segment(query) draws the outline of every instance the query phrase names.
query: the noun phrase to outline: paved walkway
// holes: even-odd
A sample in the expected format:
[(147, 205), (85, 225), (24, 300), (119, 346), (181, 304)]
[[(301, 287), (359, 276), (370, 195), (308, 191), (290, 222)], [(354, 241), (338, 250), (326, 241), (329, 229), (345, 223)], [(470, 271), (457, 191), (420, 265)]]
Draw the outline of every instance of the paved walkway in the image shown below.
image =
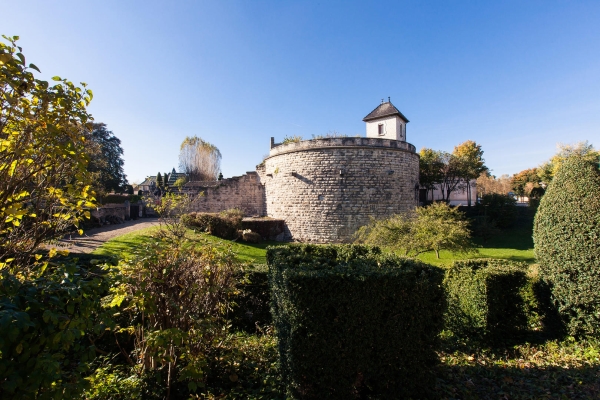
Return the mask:
[(126, 221), (122, 224), (104, 226), (99, 228), (95, 228), (85, 231), (82, 237), (77, 234), (66, 237), (60, 242), (68, 247), (63, 247), (73, 253), (90, 253), (110, 239), (138, 230), (146, 228), (151, 226), (158, 225), (158, 218), (142, 218), (142, 219)]

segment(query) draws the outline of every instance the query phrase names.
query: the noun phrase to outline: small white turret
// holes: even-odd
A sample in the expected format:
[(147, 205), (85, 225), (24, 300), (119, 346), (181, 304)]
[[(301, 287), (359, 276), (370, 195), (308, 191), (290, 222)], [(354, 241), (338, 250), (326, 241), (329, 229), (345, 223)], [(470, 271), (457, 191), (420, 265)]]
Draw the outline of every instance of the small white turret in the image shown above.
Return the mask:
[(391, 102), (388, 96), (388, 102), (384, 102), (382, 98), (382, 103), (363, 119), (366, 123), (366, 136), (373, 138), (381, 138), (402, 141), (406, 141), (406, 125), (409, 121)]

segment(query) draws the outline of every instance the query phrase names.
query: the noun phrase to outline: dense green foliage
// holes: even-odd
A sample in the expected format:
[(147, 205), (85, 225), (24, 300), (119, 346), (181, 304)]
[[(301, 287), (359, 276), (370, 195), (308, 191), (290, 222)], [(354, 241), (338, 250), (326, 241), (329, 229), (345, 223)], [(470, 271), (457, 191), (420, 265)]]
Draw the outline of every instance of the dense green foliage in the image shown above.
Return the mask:
[(55, 84), (35, 78), (34, 71), (40, 71), (33, 63), (28, 65), (15, 36), (0, 43), (0, 268), (11, 262), (15, 270), (23, 269), (43, 242), (56, 238), (73, 229), (86, 214), (86, 207), (94, 206), (90, 175), (87, 169), (86, 143), (83, 132), (90, 126), (91, 118), (86, 109), (92, 97), (92, 92), (82, 83), (81, 87), (57, 76), (53, 77)]
[(267, 254), (272, 294), (272, 311), (280, 355), (281, 377), (291, 398), (315, 399), (320, 398), (338, 399), (361, 398), (368, 396), (387, 398), (427, 397), (433, 387), (435, 379), (432, 368), (439, 362), (435, 351), (442, 326), (445, 301), (442, 285), (443, 271), (414, 260), (381, 255), (378, 248), (359, 246), (333, 246), (291, 245), (269, 248)]
[(232, 310), (228, 316), (231, 321), (234, 328), (251, 333), (263, 333), (271, 324), (272, 320), (270, 310), (270, 293), (267, 264), (259, 264), (241, 271), (238, 275), (236, 284), (237, 292), (235, 296), (232, 300)]
[(100, 269), (83, 267), (73, 261), (64, 261), (59, 264), (48, 266), (45, 271), (38, 271), (38, 276), (23, 280), (3, 270), (0, 279), (0, 398), (76, 398), (86, 385), (85, 377), (89, 372), (90, 363), (96, 356), (94, 339), (102, 335), (105, 328), (111, 325), (110, 318), (101, 307), (99, 299), (108, 292), (109, 283)]
[(485, 216), (488, 222), (501, 229), (505, 229), (514, 226), (518, 216), (516, 203), (515, 199), (508, 195), (493, 193), (483, 195), (480, 202), (477, 206), (478, 213), (483, 216)]
[(110, 194), (100, 198), (99, 201), (102, 204), (122, 204), (126, 201), (129, 201), (131, 203), (136, 203), (141, 200), (141, 196), (135, 195), (124, 195)]
[(600, 335), (600, 200), (600, 175), (597, 165), (581, 156), (573, 155), (563, 161), (541, 201), (534, 222), (534, 231), (535, 253), (540, 265), (540, 276), (552, 285), (552, 293), (572, 335)]
[(470, 337), (475, 336), (494, 342), (508, 340), (521, 333), (525, 332), (528, 326), (527, 306), (524, 295), (528, 287), (528, 281), (526, 273), (526, 265), (504, 261), (488, 260), (471, 260), (467, 261), (456, 261), (446, 274), (445, 285), (448, 296), (448, 311), (446, 317), (446, 327), (457, 335)]
[(133, 341), (133, 347), (128, 351), (121, 349), (122, 356), (139, 373), (156, 377), (157, 391), (164, 390), (164, 395), (169, 398), (174, 382), (182, 382), (193, 392), (204, 383), (205, 370), (208, 363), (207, 359), (213, 340), (220, 335), (221, 328), (224, 324), (224, 316), (229, 308), (228, 299), (235, 289), (235, 279), (236, 264), (232, 252), (222, 252), (209, 246), (198, 249), (185, 249), (179, 245), (168, 242), (156, 241), (137, 260), (119, 263), (119, 275), (114, 280), (118, 283), (111, 288), (111, 295), (106, 301), (106, 306), (126, 317), (115, 332), (125, 336), (119, 340), (124, 342)]

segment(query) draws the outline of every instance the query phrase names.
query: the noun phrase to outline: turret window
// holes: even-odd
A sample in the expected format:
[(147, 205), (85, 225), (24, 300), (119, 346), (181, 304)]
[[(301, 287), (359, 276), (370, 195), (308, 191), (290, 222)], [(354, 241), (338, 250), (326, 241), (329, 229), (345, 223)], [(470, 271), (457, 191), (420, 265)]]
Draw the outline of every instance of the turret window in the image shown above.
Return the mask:
[(378, 127), (378, 134), (380, 135), (384, 135), (384, 126), (383, 124), (379, 124)]

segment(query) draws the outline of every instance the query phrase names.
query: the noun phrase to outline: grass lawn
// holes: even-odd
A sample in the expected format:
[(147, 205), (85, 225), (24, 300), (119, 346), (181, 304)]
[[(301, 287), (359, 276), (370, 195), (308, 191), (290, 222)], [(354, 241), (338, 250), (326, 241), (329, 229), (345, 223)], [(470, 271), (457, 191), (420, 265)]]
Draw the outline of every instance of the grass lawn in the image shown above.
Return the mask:
[(476, 238), (475, 243), (479, 246), (477, 254), (471, 254), (467, 255), (461, 254), (453, 254), (447, 251), (440, 251), (440, 259), (437, 259), (434, 251), (421, 254), (417, 257), (423, 261), (435, 265), (447, 265), (458, 259), (483, 258), (505, 259), (509, 260), (526, 262), (530, 264), (535, 263), (535, 259), (533, 251), (533, 245), (532, 232), (531, 228), (523, 227), (508, 229), (503, 231), (498, 235), (489, 239), (487, 243)]
[[(479, 247), (477, 254), (453, 254), (447, 251), (441, 251), (439, 261), (433, 251), (421, 254), (418, 258), (425, 262), (439, 266), (451, 264), (454, 260), (470, 258), (488, 258), (505, 259), (530, 263), (535, 263), (531, 228), (522, 226), (512, 229), (504, 230), (498, 235), (489, 239), (486, 243), (481, 240), (475, 240)], [(249, 263), (262, 264), (266, 263), (266, 247), (273, 245), (280, 245), (280, 242), (264, 241), (258, 244), (253, 244), (240, 241), (231, 241), (222, 239), (203, 233), (199, 233), (188, 229), (188, 238), (193, 242), (202, 243), (209, 243), (217, 247), (224, 248), (228, 246), (236, 253), (240, 261)], [(124, 258), (131, 257), (137, 249), (152, 241), (151, 235), (160, 228), (155, 226), (127, 234), (111, 239), (95, 250), (93, 254), (112, 256), (118, 258)]]
[[(230, 247), (233, 252), (236, 253), (239, 261), (244, 262), (258, 264), (266, 264), (266, 247), (281, 244), (280, 242), (268, 241), (264, 241), (258, 244), (247, 243), (242, 241), (231, 241), (222, 239), (203, 233), (199, 233), (192, 230), (187, 230), (187, 238), (193, 243), (208, 243), (219, 248), (225, 248)], [(103, 255), (119, 258), (127, 258), (133, 256), (136, 251), (152, 241), (152, 234), (157, 232), (161, 228), (158, 226), (154, 226), (149, 228), (144, 229), (113, 238), (108, 241), (95, 250), (92, 254)]]

